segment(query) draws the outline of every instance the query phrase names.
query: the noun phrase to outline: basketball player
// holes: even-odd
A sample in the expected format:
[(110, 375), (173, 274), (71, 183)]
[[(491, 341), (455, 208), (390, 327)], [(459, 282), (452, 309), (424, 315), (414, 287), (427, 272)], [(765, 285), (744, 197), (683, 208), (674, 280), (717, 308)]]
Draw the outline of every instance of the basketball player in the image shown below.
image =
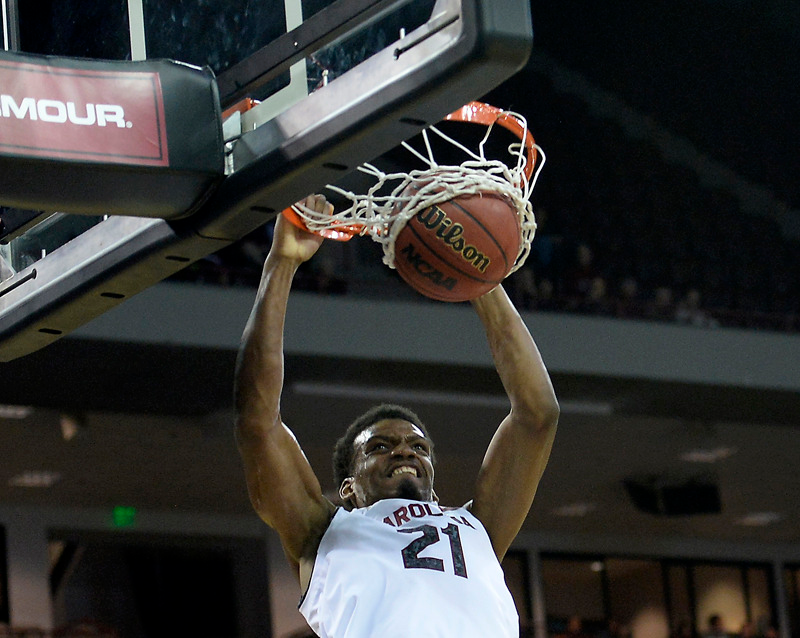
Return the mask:
[[(500, 563), (525, 519), (551, 451), (559, 410), (551, 383), (534, 341), (501, 286), (471, 302), (485, 329), (497, 371), (510, 399), (511, 411), (496, 430), (474, 484), (474, 499), (460, 508), (441, 507), (433, 489), (433, 445), (415, 413), (396, 406), (382, 406), (369, 412), (351, 426), (337, 447), (342, 508), (328, 500), (291, 431), (282, 423), (279, 407), (283, 381), (283, 336), (285, 315), (292, 279), (299, 265), (313, 256), (323, 240), (278, 217), (272, 248), (266, 260), (254, 308), (245, 329), (236, 372), (236, 433), (252, 504), (261, 518), (278, 532), (286, 554), (297, 575), (303, 595), (300, 609), (312, 629), (323, 638), (360, 638), (418, 636), (429, 638), (498, 638), (518, 636), (519, 627), (514, 603), (505, 585)], [(332, 210), (323, 196), (310, 196), (304, 203), (317, 211)], [(320, 427), (330, 426), (321, 412)]]

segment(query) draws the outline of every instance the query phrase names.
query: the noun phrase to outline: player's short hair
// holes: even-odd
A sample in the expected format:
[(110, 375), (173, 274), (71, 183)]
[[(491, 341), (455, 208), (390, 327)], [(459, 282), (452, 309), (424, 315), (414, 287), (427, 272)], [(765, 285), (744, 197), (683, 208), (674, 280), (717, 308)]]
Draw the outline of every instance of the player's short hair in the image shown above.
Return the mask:
[(360, 433), (379, 421), (390, 419), (401, 419), (414, 424), (423, 432), (431, 447), (431, 461), (433, 461), (433, 443), (425, 426), (417, 414), (404, 406), (384, 403), (373, 407), (353, 421), (348, 427), (343, 435), (335, 444), (333, 455), (333, 468), (334, 480), (337, 491), (345, 479), (352, 475), (352, 467), (354, 455), (354, 442)]

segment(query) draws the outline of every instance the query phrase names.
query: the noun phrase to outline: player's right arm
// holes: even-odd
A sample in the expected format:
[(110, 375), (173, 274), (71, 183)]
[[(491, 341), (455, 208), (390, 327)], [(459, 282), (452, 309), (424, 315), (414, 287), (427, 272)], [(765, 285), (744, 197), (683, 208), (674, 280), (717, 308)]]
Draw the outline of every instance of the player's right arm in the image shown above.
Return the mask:
[[(334, 511), (334, 507), (322, 493), (319, 482), (293, 434), (283, 423), (280, 414), (280, 396), (282, 391), (284, 370), (283, 337), (286, 311), (292, 280), (301, 263), (311, 258), (322, 242), (322, 238), (297, 228), (279, 215), (272, 247), (265, 263), (255, 303), (245, 329), (237, 361), (235, 379), (236, 440), (244, 466), (246, 481), (251, 502), (258, 515), (279, 534), (287, 556), (295, 567), (313, 555)], [(305, 201), (308, 206), (318, 207), (329, 206), (321, 196), (312, 196)]]

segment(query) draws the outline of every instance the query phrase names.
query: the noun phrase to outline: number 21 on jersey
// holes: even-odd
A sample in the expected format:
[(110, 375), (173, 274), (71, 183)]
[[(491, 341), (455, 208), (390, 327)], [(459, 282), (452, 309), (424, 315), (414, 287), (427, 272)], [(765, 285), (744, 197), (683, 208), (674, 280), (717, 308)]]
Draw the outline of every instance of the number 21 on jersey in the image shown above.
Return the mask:
[(450, 523), (446, 528), (440, 529), (432, 525), (427, 524), (412, 528), (396, 530), (400, 533), (414, 534), (419, 532), (423, 534), (413, 540), (401, 550), (404, 567), (410, 569), (428, 569), (441, 572), (445, 571), (444, 560), (433, 557), (421, 557), (419, 554), (429, 547), (444, 542), (440, 534), (444, 534), (449, 541), (449, 547), (456, 576), (467, 578), (467, 570), (459, 530), (457, 525)]

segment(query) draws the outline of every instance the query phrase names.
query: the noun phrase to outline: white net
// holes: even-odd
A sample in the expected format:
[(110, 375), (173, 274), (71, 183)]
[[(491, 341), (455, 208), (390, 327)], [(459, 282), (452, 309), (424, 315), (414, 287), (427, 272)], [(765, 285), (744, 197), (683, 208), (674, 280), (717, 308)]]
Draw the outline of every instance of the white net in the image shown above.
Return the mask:
[[(405, 141), (402, 146), (422, 162), (425, 168), (403, 172), (386, 173), (368, 162), (357, 169), (374, 178), (374, 184), (364, 193), (355, 193), (329, 184), (327, 188), (348, 200), (349, 205), (330, 215), (318, 213), (301, 205), (294, 205), (294, 210), (311, 232), (342, 231), (347, 234), (367, 235), (383, 246), (385, 264), (394, 269), (394, 247), (396, 238), (408, 220), (419, 212), (462, 195), (473, 195), (490, 192), (506, 198), (513, 205), (519, 218), (521, 235), (520, 248), (510, 273), (516, 271), (527, 259), (536, 228), (536, 223), (530, 199), (534, 187), (545, 161), (545, 155), (539, 146), (530, 142), (537, 153), (529, 155), (523, 141), (510, 144), (507, 149), (512, 162), (486, 158), (485, 148), (495, 124), (489, 124), (476, 152), (432, 126), (423, 131), (421, 137), (424, 150), (418, 150)], [(432, 133), (466, 154), (462, 164), (440, 164), (435, 160), (430, 137)], [(525, 117), (515, 113), (503, 112), (504, 116), (516, 119), (522, 131), (521, 140), (528, 138)], [(529, 157), (536, 157), (536, 167), (528, 166)]]

